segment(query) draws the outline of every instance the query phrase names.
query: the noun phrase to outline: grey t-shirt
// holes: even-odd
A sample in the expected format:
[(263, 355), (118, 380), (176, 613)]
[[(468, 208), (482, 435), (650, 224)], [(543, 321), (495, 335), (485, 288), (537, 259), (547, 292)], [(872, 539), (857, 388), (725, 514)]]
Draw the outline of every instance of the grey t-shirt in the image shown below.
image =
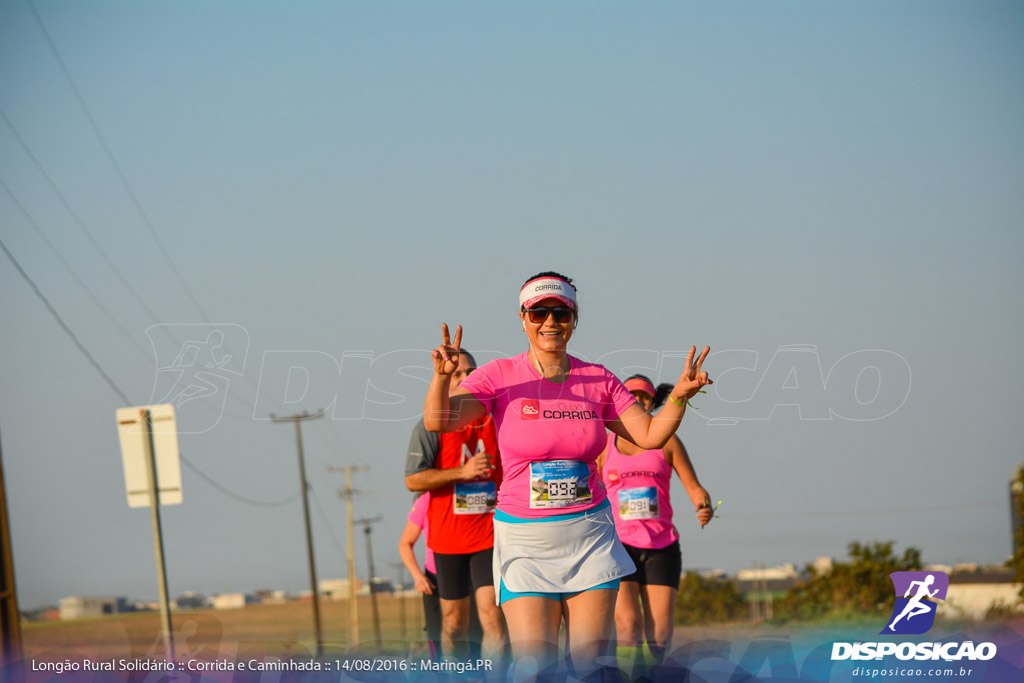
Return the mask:
[(408, 450), (405, 471), (406, 477), (426, 470), (435, 468), (440, 448), (440, 433), (426, 431), (422, 418), (417, 424), (412, 433)]

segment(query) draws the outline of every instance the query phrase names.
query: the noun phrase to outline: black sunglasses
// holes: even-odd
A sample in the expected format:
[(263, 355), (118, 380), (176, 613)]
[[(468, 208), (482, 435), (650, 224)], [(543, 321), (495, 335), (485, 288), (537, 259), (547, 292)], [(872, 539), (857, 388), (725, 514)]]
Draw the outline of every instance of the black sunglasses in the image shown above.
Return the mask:
[(524, 309), (531, 323), (538, 324), (545, 322), (549, 315), (553, 315), (556, 323), (566, 323), (572, 320), (573, 314), (573, 309), (562, 306), (553, 307), (538, 306)]

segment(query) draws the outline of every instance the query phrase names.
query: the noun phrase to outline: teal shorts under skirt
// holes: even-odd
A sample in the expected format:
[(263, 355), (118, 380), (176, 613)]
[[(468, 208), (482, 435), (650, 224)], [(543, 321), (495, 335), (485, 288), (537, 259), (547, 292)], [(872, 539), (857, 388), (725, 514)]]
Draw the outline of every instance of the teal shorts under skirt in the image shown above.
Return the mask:
[(615, 579), (578, 592), (547, 593), (541, 592), (515, 592), (508, 589), (499, 579), (500, 586), (499, 595), (499, 605), (504, 603), (509, 600), (516, 598), (530, 596), (540, 597), (556, 601), (560, 601), (568, 597), (593, 590), (606, 589), (618, 590), (620, 583), (620, 579)]

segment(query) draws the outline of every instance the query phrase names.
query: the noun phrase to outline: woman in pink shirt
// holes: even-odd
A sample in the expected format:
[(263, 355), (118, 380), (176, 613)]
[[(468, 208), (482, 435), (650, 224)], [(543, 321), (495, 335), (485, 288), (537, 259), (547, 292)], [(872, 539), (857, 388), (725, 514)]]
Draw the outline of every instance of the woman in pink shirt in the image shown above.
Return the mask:
[[(431, 656), (437, 657), (439, 650), (441, 627), (441, 616), (440, 601), (436, 589), (437, 582), (434, 555), (427, 541), (429, 537), (429, 522), (427, 511), (430, 499), (430, 492), (425, 492), (417, 497), (407, 518), (407, 523), (398, 544), (400, 558), (413, 579), (416, 590), (421, 593), (424, 607), (425, 625)], [(414, 552), (414, 547), (422, 532), (426, 548), (424, 565), (421, 571)]]
[[(672, 522), (672, 509), (669, 491), (673, 469), (679, 477), (696, 511), (697, 520), (703, 528), (713, 516), (709, 495), (698, 480), (687, 452), (681, 441), (674, 434), (662, 449), (644, 450), (610, 432), (606, 450), (599, 460), (602, 479), (611, 503), (617, 533), (637, 568), (636, 572), (622, 578), (615, 608), (615, 622), (620, 657), (627, 654), (639, 662), (644, 636), (656, 662), (660, 662), (672, 640), (675, 603), (681, 576), (682, 561), (678, 533)], [(664, 383), (656, 389), (645, 375), (634, 375), (623, 383), (640, 405), (649, 413), (663, 404), (673, 386)]]
[(596, 463), (606, 444), (605, 428), (645, 449), (662, 448), (678, 428), (688, 399), (711, 380), (700, 368), (709, 350), (707, 346), (695, 361), (693, 347), (665, 408), (653, 417), (638, 405), (618, 379), (602, 366), (584, 362), (567, 354), (566, 348), (578, 321), (576, 290), (571, 279), (552, 271), (529, 278), (519, 292), (519, 316), (530, 347), (524, 354), (508, 359), (497, 359), (480, 367), (449, 395), (450, 378), (458, 367), (462, 333), (461, 325), (452, 341), (447, 325), (442, 325), (443, 343), (432, 352), (434, 372), (424, 405), (424, 423), (428, 431), (451, 432), (489, 412), (495, 421), (504, 470), (494, 521), (494, 566), (496, 595), (507, 619), (514, 660), (532, 655), (542, 669), (556, 661), (559, 626), (564, 615), (572, 651), (571, 662), (579, 675), (596, 666), (598, 657), (605, 654), (610, 637), (619, 578), (636, 569), (618, 539)]

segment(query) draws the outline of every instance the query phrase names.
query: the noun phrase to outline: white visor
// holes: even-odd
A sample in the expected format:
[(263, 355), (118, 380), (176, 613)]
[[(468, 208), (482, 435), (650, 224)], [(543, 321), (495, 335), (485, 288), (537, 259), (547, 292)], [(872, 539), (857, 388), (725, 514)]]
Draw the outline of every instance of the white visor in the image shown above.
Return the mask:
[(529, 308), (541, 300), (548, 298), (555, 298), (560, 300), (575, 311), (577, 307), (575, 289), (567, 282), (559, 278), (549, 277), (542, 277), (527, 282), (521, 290), (519, 298), (520, 306)]

